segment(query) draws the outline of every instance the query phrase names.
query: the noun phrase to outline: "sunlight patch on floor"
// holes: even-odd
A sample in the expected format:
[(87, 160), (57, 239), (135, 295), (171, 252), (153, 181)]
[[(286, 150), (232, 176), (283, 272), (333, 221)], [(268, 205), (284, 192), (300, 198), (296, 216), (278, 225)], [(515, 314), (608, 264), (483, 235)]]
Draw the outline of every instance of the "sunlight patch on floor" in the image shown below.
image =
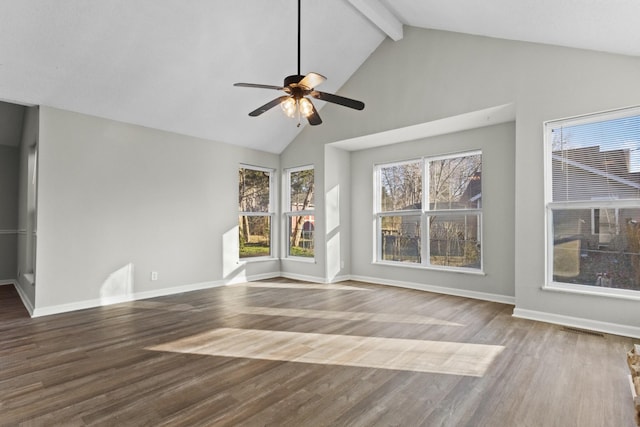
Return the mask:
[(221, 328), (185, 338), (146, 348), (147, 350), (229, 357), (287, 361), (294, 362), (387, 369), (482, 377), (492, 362), (504, 348), (504, 346), (436, 341), (340, 335), (229, 328)]
[(381, 313), (352, 312), (346, 311), (336, 311), (305, 309), (297, 309), (266, 307), (243, 307), (233, 311), (243, 314), (294, 317), (340, 320), (359, 321), (367, 321), (414, 324), (451, 326), (459, 327), (464, 326), (460, 324), (426, 316), (411, 314)]

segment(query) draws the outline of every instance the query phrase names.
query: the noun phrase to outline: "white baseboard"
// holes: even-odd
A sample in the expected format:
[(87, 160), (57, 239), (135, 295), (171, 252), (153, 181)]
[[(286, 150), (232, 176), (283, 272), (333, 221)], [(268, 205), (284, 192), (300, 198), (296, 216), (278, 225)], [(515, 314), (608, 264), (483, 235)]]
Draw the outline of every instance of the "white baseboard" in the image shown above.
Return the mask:
[(30, 316), (33, 317), (34, 315), (34, 307), (32, 303), (21, 287), (18, 283), (18, 282), (14, 280), (13, 283), (14, 287), (16, 290), (24, 306), (27, 310), (28, 311)]
[(294, 280), (298, 280), (303, 281), (314, 283), (319, 283), (323, 284), (328, 282), (323, 277), (309, 276), (286, 272), (280, 272), (278, 276)]
[(252, 275), (248, 276), (242, 276), (236, 277), (230, 280), (223, 281), (223, 285), (229, 285), (245, 283), (255, 281), (275, 278), (283, 276), (278, 272), (273, 273), (265, 273)]
[(136, 292), (128, 295), (115, 296), (101, 299), (94, 299), (44, 307), (39, 307), (30, 311), (32, 317), (37, 317), (68, 312), (120, 303), (164, 296), (224, 286), (236, 283), (243, 283), (247, 281), (252, 281), (278, 277), (279, 273), (273, 274), (264, 274), (252, 276), (241, 280), (224, 280), (204, 282), (197, 283), (173, 287), (156, 289), (147, 291)]
[(334, 278), (330, 279), (329, 279), (324, 283), (332, 283), (330, 284), (351, 280), (351, 276), (349, 275), (342, 275), (340, 276), (335, 276)]
[(469, 290), (444, 287), (411, 282), (397, 281), (364, 276), (354, 275), (350, 277), (353, 280), (371, 283), (398, 287), (444, 294), (463, 297), (512, 305), (515, 305), (515, 297)]
[(519, 308), (514, 308), (513, 317), (544, 322), (582, 329), (596, 331), (611, 334), (635, 338), (640, 338), (640, 327), (616, 324), (588, 319), (562, 315)]
[(0, 279), (0, 286), (9, 285), (15, 285), (16, 283), (17, 282), (13, 279)]

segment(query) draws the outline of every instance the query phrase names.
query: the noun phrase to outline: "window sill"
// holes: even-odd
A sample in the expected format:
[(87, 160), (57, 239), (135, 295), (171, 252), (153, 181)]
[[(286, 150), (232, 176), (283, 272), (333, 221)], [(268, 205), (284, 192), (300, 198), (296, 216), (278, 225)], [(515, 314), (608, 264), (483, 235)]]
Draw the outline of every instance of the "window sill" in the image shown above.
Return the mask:
[(574, 294), (621, 299), (628, 300), (640, 301), (640, 292), (632, 290), (612, 288), (605, 288), (587, 285), (581, 285), (553, 282), (552, 283), (541, 286), (541, 290), (556, 292)]
[(427, 266), (416, 264), (407, 264), (396, 262), (375, 261), (371, 263), (374, 265), (387, 266), (402, 268), (418, 269), (419, 270), (436, 271), (452, 273), (469, 274), (471, 275), (486, 276), (486, 273), (482, 270), (477, 270), (457, 268), (452, 268), (433, 266)]
[(242, 264), (255, 263), (263, 262), (278, 261), (279, 259), (275, 257), (265, 256), (263, 257), (248, 257), (239, 259), (238, 264)]
[(282, 258), (282, 261), (292, 261), (299, 262), (303, 263), (316, 264), (316, 262), (315, 258), (295, 257), (285, 257), (287, 258)]

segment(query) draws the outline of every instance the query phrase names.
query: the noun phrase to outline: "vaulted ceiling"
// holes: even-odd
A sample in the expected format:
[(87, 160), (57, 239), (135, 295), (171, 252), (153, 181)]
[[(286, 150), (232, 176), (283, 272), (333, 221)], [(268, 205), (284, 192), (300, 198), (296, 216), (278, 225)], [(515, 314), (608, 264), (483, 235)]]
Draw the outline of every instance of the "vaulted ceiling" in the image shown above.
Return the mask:
[[(37, 105), (45, 105), (154, 128), (277, 153), (282, 151), (298, 134), (297, 122), (284, 116), (277, 108), (256, 118), (249, 117), (247, 113), (281, 94), (276, 91), (233, 87), (235, 81), (281, 85), (284, 77), (297, 72), (297, 0), (112, 0), (98, 1), (74, 0), (3, 0), (0, 4), (0, 100)], [(401, 39), (403, 25), (589, 49), (640, 56), (640, 33), (637, 29), (640, 2), (633, 0), (491, 0), (480, 2), (473, 0), (302, 0), (301, 72), (315, 71), (329, 78), (319, 89), (351, 97), (355, 94), (339, 92), (342, 86), (385, 38)], [(322, 114), (323, 101), (314, 101)], [(325, 108), (344, 108), (332, 105)]]

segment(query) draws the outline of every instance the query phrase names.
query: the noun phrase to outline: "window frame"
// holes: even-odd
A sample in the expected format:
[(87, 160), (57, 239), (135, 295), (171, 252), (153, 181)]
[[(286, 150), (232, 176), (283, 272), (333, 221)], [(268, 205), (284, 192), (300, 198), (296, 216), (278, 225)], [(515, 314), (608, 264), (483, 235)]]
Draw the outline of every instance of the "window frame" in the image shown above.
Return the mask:
[(554, 238), (553, 211), (590, 210), (592, 221), (590, 225), (591, 231), (595, 231), (595, 220), (594, 222), (595, 210), (613, 210), (615, 216), (616, 234), (620, 233), (620, 209), (640, 209), (640, 199), (626, 198), (599, 197), (592, 195), (589, 200), (563, 201), (553, 201), (553, 130), (563, 126), (567, 127), (615, 120), (627, 117), (640, 116), (640, 106), (634, 106), (551, 120), (543, 122), (544, 184), (544, 220), (545, 234), (544, 252), (545, 262), (544, 283), (541, 289), (618, 298), (640, 300), (640, 291), (579, 283), (570, 283), (554, 281)]
[[(315, 236), (315, 221), (316, 215), (315, 211), (316, 183), (315, 164), (311, 164), (283, 169), (283, 207), (282, 211), (284, 238), (282, 259), (295, 261), (315, 263), (316, 259)], [(299, 216), (312, 216), (314, 229), (312, 238), (313, 246), (313, 257), (291, 255), (291, 234), (290, 225), (293, 217)], [(307, 170), (312, 170), (314, 183), (313, 198), (312, 208), (308, 208), (303, 210), (291, 210), (291, 174)]]
[[(420, 157), (392, 162), (387, 162), (374, 164), (373, 181), (374, 192), (373, 221), (374, 244), (373, 259), (374, 264), (397, 266), (401, 267), (448, 271), (453, 272), (484, 275), (483, 228), (483, 208), (482, 203), (476, 208), (430, 209), (429, 192), (430, 194), (429, 169), (430, 163), (438, 161), (478, 155), (482, 158), (483, 154), (481, 148), (467, 151)], [(475, 215), (477, 219), (477, 241), (479, 245), (479, 252), (480, 260), (479, 267), (459, 267), (431, 263), (431, 240), (429, 221), (433, 218), (462, 217), (460, 216)], [(382, 194), (381, 169), (409, 164), (420, 162), (422, 185), (421, 205), (420, 209), (410, 209), (391, 211), (382, 211)], [(404, 261), (385, 260), (382, 253), (383, 247), (381, 227), (383, 217), (420, 216), (420, 261), (415, 263)]]
[(240, 242), (238, 239), (238, 257), (240, 262), (253, 262), (277, 259), (277, 253), (276, 239), (274, 239), (274, 230), (276, 222), (276, 190), (276, 169), (272, 168), (241, 163), (238, 165), (238, 173), (240, 169), (247, 169), (269, 173), (269, 197), (268, 208), (266, 212), (261, 212), (241, 211), (238, 205), (238, 219), (244, 216), (253, 217), (268, 217), (270, 225), (269, 234), (269, 255), (261, 255), (244, 257), (240, 257)]

